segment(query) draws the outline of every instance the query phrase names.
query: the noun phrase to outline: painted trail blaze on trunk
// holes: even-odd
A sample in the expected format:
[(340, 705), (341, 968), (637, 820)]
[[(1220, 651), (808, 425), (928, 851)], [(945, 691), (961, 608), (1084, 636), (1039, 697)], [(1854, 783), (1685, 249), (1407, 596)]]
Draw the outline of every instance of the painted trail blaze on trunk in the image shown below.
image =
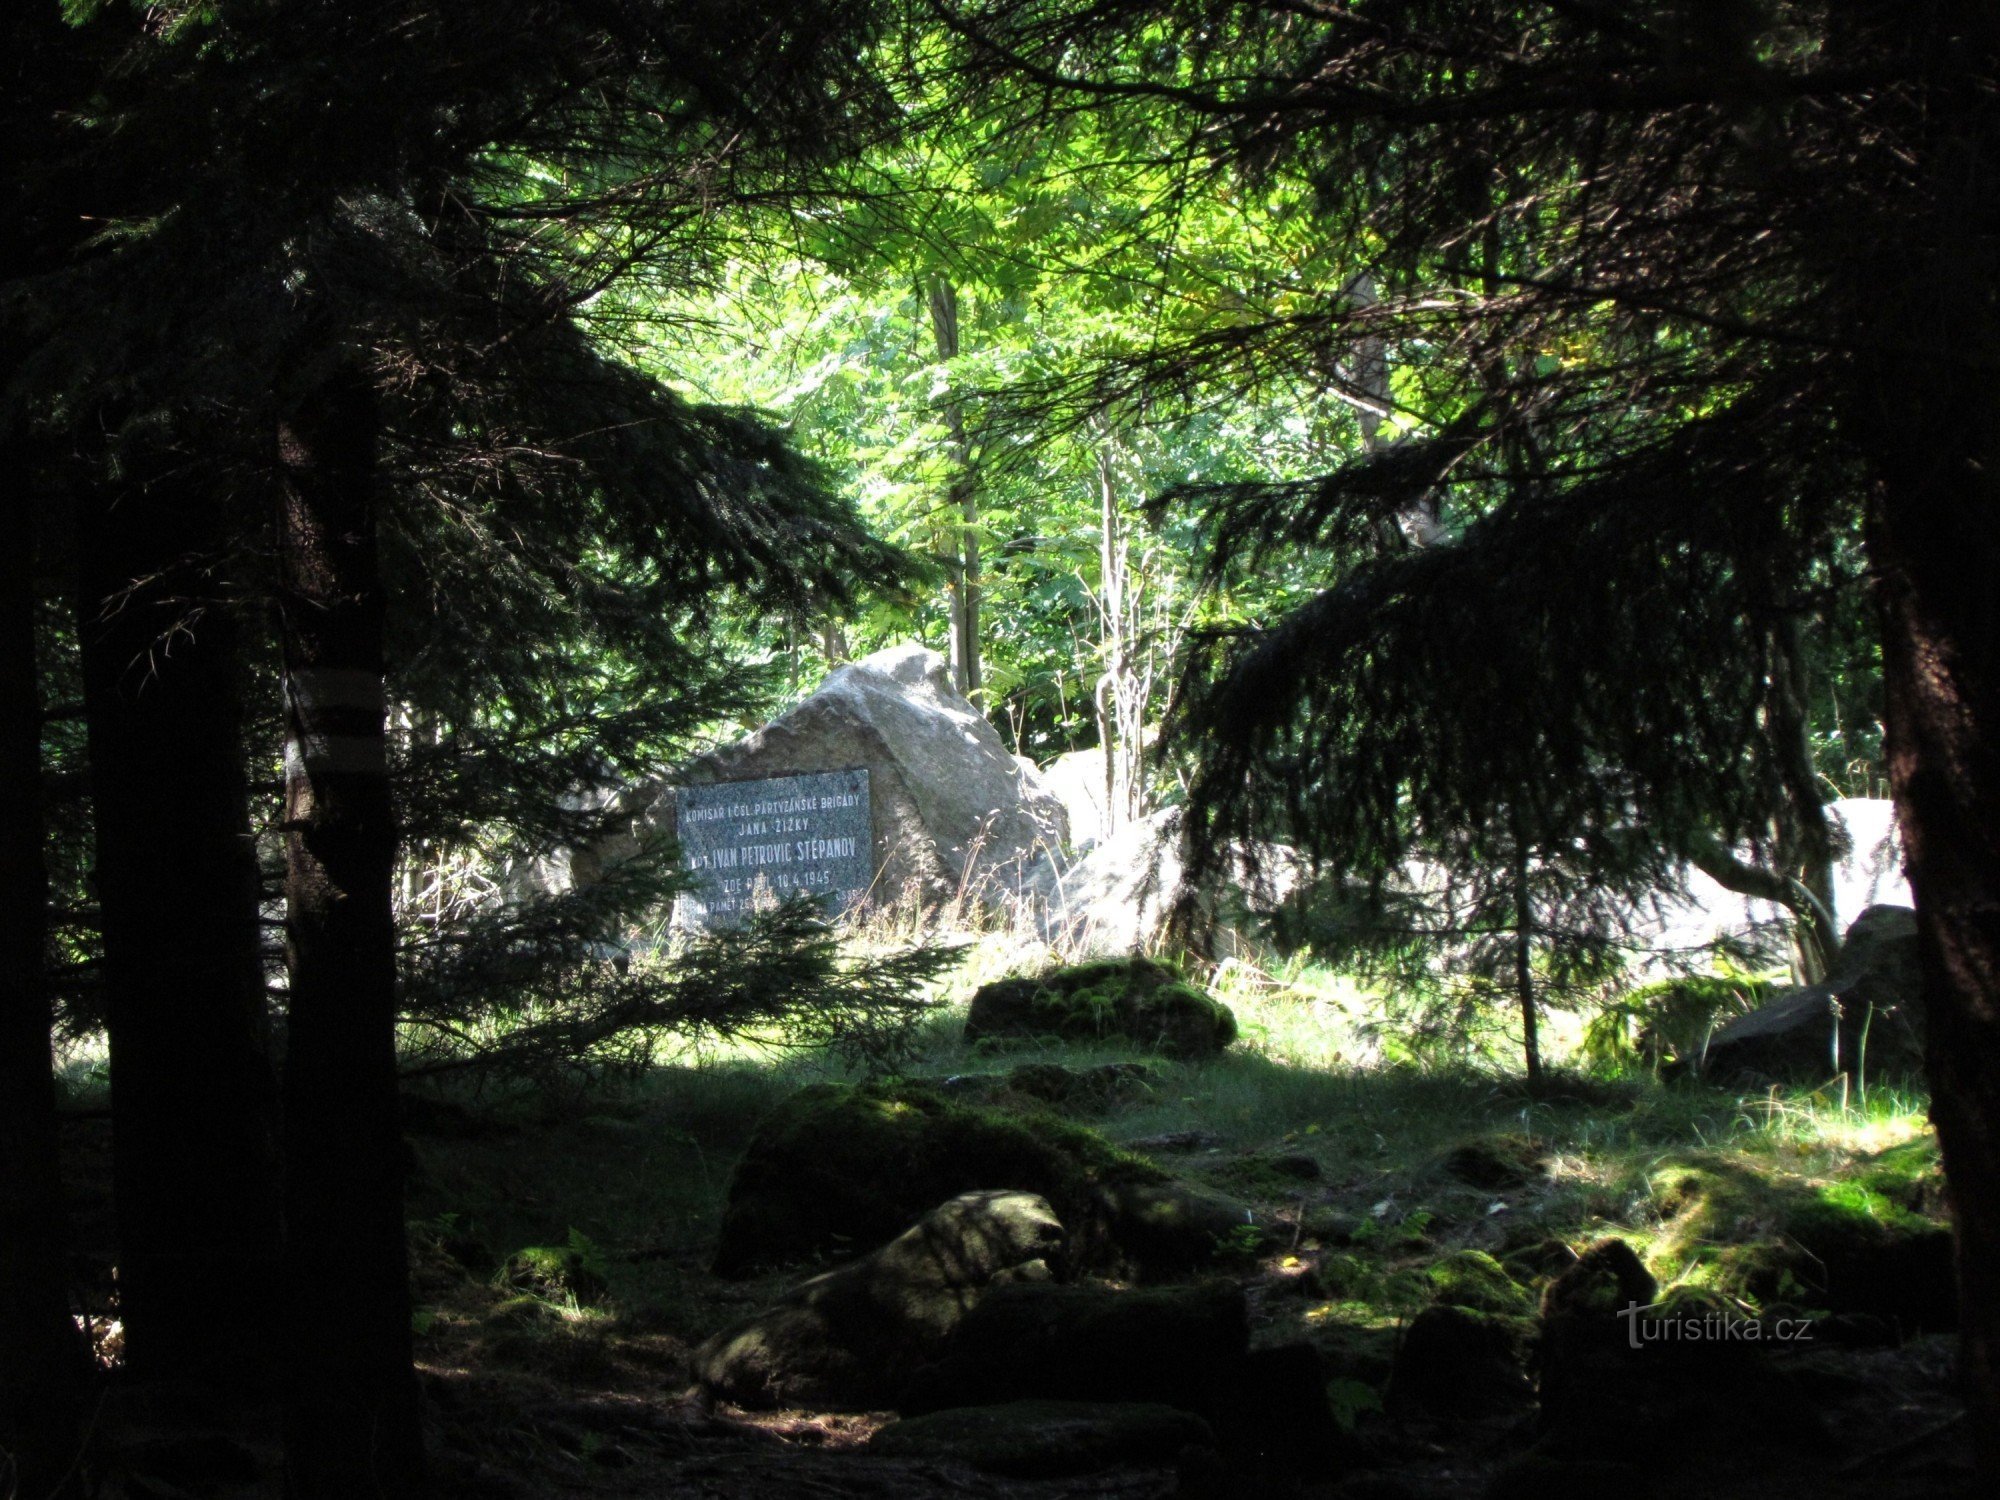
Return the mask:
[(422, 1488), (423, 1455), (412, 1353), (395, 1046), (395, 980), (391, 883), (396, 840), (387, 769), (383, 675), (384, 598), (377, 565), (375, 445), (378, 420), (372, 390), (358, 374), (321, 387), (279, 428), (281, 602), (285, 672), (287, 928), (291, 981), (285, 1101), (287, 1300), (295, 1334), (286, 1418), (287, 1494), (296, 1497), (408, 1496)]

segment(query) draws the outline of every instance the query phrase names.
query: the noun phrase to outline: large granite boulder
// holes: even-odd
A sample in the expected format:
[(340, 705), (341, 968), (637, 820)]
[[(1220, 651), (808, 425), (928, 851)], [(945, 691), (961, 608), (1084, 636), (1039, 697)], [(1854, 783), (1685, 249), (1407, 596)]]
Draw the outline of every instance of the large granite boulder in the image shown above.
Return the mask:
[[(1750, 958), (1782, 962), (1788, 953), (1793, 914), (1773, 903), (1733, 893), (1699, 870), (1687, 870), (1682, 891), (1639, 904), (1629, 915), (1636, 945), (1657, 952), (1683, 955), (1720, 944)], [(1912, 896), (1903, 872), (1903, 850), (1889, 799), (1840, 798), (1825, 806), (1839, 852), (1833, 871), (1834, 916), (1838, 923), (1852, 923), (1871, 905), (1911, 906)]]
[(1063, 1248), (1064, 1229), (1045, 1199), (1020, 1191), (966, 1193), (941, 1206), (887, 1245), (860, 1260), (814, 1278), (768, 1309), (706, 1341), (695, 1354), (695, 1376), (709, 1394), (752, 1408), (804, 1406), (838, 1410), (871, 1410), (891, 1406), (916, 1367), (940, 1356), (947, 1339), (988, 1288), (1006, 1282), (1048, 1280)]
[(1171, 807), (1127, 824), (1108, 835), (1075, 862), (1045, 861), (1033, 874), (1022, 896), (1050, 945), (1059, 951), (1089, 957), (1158, 951), (1170, 945), (1169, 921), (1184, 901), (1190, 936), (1204, 940), (1218, 958), (1257, 949), (1259, 920), (1277, 909), (1298, 884), (1304, 867), (1296, 852), (1280, 844), (1230, 848), (1221, 877), (1196, 890), (1187, 888), (1180, 809)]
[(1107, 831), (1107, 791), (1104, 753), (1099, 747), (1060, 754), (1040, 767), (1039, 773), (1043, 782), (1063, 804), (1067, 815), (1071, 848), (1079, 851), (1099, 843)]
[(675, 786), (716, 784), (860, 768), (868, 770), (876, 876), (870, 900), (881, 903), (909, 895), (932, 905), (965, 894), (981, 900), (1011, 899), (1028, 873), (1049, 857), (1059, 858), (1069, 836), (1064, 808), (1029, 766), (1015, 758), (983, 715), (952, 687), (944, 658), (920, 645), (892, 647), (835, 669), (811, 695), (746, 737), (696, 758), (660, 782), (636, 790), (626, 799), (635, 809), (630, 831), (571, 859), (572, 877), (582, 883), (603, 867), (676, 832)]
[(1705, 1075), (1822, 1079), (1839, 1072), (1911, 1072), (1922, 1066), (1921, 988), (1915, 915), (1909, 908), (1882, 905), (1865, 909), (1848, 929), (1832, 974), (1820, 984), (1789, 990), (1716, 1030), (1697, 1058)]

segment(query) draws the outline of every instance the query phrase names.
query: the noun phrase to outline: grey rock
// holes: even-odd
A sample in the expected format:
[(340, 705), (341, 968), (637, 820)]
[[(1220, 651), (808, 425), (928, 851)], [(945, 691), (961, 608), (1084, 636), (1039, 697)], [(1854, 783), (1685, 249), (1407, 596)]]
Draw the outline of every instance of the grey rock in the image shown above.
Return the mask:
[(1198, 889), (1186, 888), (1180, 809), (1170, 807), (1111, 832), (1073, 864), (1044, 860), (1024, 887), (1023, 899), (1052, 948), (1079, 956), (1107, 956), (1158, 951), (1168, 946), (1170, 917), (1185, 898), (1193, 927), (1210, 942), (1217, 957), (1257, 952), (1259, 918), (1273, 911), (1297, 885), (1304, 867), (1294, 850), (1276, 844), (1231, 847), (1222, 877)]
[(703, 1343), (694, 1356), (696, 1378), (711, 1395), (753, 1408), (800, 1406), (852, 1411), (887, 1408), (914, 1369), (940, 1353), (947, 1339), (990, 1287), (1011, 1282), (1046, 1280), (1063, 1249), (1064, 1229), (1045, 1199), (1021, 1191), (965, 1193), (940, 1207), (888, 1245), (864, 1258), (807, 1281), (778, 1303)]
[(1870, 906), (1849, 927), (1832, 974), (1825, 982), (1787, 991), (1714, 1031), (1698, 1060), (1702, 1073), (1712, 1076), (1752, 1075), (1779, 1078), (1823, 1079), (1839, 1072), (1909, 1071), (1922, 1065), (1921, 983), (1915, 913), (1901, 906)]

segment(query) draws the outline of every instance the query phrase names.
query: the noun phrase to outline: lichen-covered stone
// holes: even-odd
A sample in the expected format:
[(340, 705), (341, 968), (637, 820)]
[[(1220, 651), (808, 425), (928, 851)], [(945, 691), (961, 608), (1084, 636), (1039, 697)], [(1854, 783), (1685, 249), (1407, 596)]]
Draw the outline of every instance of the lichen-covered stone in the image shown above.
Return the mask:
[(982, 987), (973, 998), (965, 1028), (967, 1041), (1050, 1039), (1071, 1042), (1119, 1042), (1181, 1058), (1213, 1057), (1236, 1038), (1235, 1015), (1215, 997), (1179, 979), (1170, 969), (1146, 959), (1120, 959), (1053, 969), (1035, 977), (1001, 980)]

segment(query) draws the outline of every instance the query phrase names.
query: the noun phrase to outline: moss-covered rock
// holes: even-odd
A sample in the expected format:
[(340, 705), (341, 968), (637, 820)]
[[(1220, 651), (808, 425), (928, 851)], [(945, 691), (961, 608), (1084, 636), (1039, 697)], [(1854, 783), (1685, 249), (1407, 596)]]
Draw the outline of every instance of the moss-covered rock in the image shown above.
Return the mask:
[(1534, 1302), (1527, 1290), (1516, 1283), (1492, 1256), (1479, 1250), (1460, 1250), (1427, 1267), (1426, 1274), (1434, 1290), (1436, 1303), (1487, 1313), (1526, 1316), (1534, 1310)]
[(1093, 1472), (1119, 1464), (1170, 1465), (1184, 1448), (1212, 1448), (1216, 1439), (1205, 1421), (1191, 1413), (1155, 1403), (1024, 1400), (993, 1405), (945, 1410), (892, 1423), (877, 1433), (869, 1445), (871, 1453), (960, 1463), (983, 1471), (1022, 1479), (1053, 1478)]
[(827, 1255), (858, 1255), (885, 1243), (938, 1203), (964, 1192), (997, 1189), (1027, 1190), (1047, 1199), (1078, 1242), (1098, 1249), (1116, 1240), (1099, 1197), (1105, 1187), (1165, 1183), (1167, 1175), (1147, 1161), (1113, 1147), (1087, 1128), (1050, 1115), (1006, 1113), (948, 1099), (934, 1088), (916, 1084), (814, 1085), (789, 1098), (760, 1125), (732, 1178), (714, 1262), (715, 1273), (729, 1277)]
[(1546, 1151), (1527, 1138), (1515, 1135), (1498, 1135), (1462, 1142), (1447, 1152), (1440, 1164), (1447, 1174), (1472, 1186), (1491, 1191), (1519, 1188), (1542, 1178)]
[(1675, 1289), (1662, 1304), (1655, 1282), (1631, 1247), (1619, 1239), (1599, 1240), (1544, 1291), (1536, 1350), (1542, 1455), (1567, 1462), (1625, 1459), (1634, 1451), (1660, 1454), (1668, 1466), (1686, 1454), (1679, 1435), (1700, 1432), (1703, 1444), (1719, 1450), (1815, 1442), (1821, 1435), (1815, 1410), (1800, 1388), (1750, 1340), (1719, 1337), (1720, 1319), (1740, 1317), (1740, 1310), (1703, 1288)]
[(1048, 1279), (1062, 1248), (1064, 1231), (1046, 1201), (1032, 1194), (1001, 1191), (961, 1195), (935, 1210), (887, 1246), (849, 1265), (811, 1279), (774, 1306), (708, 1340), (695, 1354), (695, 1374), (707, 1392), (747, 1407), (809, 1406), (839, 1410), (876, 1410), (891, 1403), (917, 1366), (937, 1356), (948, 1337), (988, 1288), (1000, 1282)]
[(1545, 1325), (1561, 1322), (1586, 1323), (1598, 1328), (1614, 1327), (1627, 1307), (1651, 1305), (1657, 1296), (1657, 1283), (1630, 1245), (1612, 1236), (1593, 1243), (1544, 1289), (1538, 1311)]
[(1957, 1325), (1949, 1230), (1916, 1207), (1935, 1203), (1934, 1158), (1926, 1141), (1871, 1157), (1854, 1177), (1810, 1187), (1794, 1182), (1766, 1180), (1743, 1166), (1712, 1159), (1661, 1169), (1652, 1179), (1654, 1199), (1666, 1219), (1654, 1248), (1654, 1263), (1677, 1270), (1695, 1265), (1714, 1290), (1764, 1304), (1881, 1318), (1904, 1329), (1947, 1330)]
[(1524, 1368), (1527, 1331), (1525, 1320), (1490, 1315), (1442, 1304), (1426, 1308), (1409, 1324), (1397, 1348), (1384, 1401), (1388, 1410), (1399, 1415), (1422, 1414), (1449, 1419), (1464, 1419), (1525, 1406), (1533, 1396)]
[(1182, 1059), (1215, 1056), (1236, 1038), (1236, 1021), (1228, 1007), (1154, 961), (1138, 958), (1102, 961), (1050, 970), (1038, 976), (1003, 980), (983, 986), (973, 997), (965, 1028), (966, 1041), (1051, 1039), (1070, 1042), (1121, 1042)]
[(1789, 1267), (1789, 1280), (1772, 1287), (1752, 1285), (1752, 1293), (1767, 1297), (1782, 1296), (1836, 1312), (1878, 1317), (1911, 1330), (1944, 1331), (1957, 1327), (1957, 1303), (1950, 1229), (1906, 1209), (1860, 1181), (1828, 1185), (1786, 1215), (1783, 1240), (1800, 1252)]
[(1093, 1265), (1123, 1271), (1144, 1281), (1252, 1259), (1271, 1247), (1273, 1234), (1244, 1203), (1178, 1182), (1152, 1182), (1128, 1179), (1106, 1181), (1096, 1189), (1094, 1214), (1082, 1245), (1083, 1259)]
[(938, 1091), (955, 1100), (1018, 1109), (1053, 1108), (1072, 1113), (1098, 1113), (1148, 1097), (1157, 1085), (1154, 1069), (1142, 1063), (1120, 1062), (1073, 1069), (1053, 1062), (1029, 1062), (1001, 1072), (961, 1073), (935, 1082)]

